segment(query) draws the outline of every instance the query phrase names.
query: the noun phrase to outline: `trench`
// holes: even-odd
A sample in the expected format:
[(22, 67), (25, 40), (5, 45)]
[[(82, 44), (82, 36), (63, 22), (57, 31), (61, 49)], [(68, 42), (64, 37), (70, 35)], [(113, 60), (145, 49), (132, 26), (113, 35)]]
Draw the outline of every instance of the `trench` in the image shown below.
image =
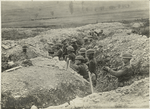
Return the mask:
[[(57, 106), (62, 104), (66, 102), (68, 102), (68, 103), (76, 97), (76, 95), (81, 96), (79, 97), (84, 97), (90, 94), (91, 94), (91, 92), (88, 86), (89, 85), (83, 84), (82, 85), (80, 81), (76, 81), (75, 83), (67, 82), (66, 81), (58, 85), (60, 86), (50, 90), (46, 89), (42, 90), (36, 89), (33, 90), (25, 97), (14, 98), (9, 90), (5, 92), (2, 92), (2, 108), (4, 109), (8, 109), (12, 108), (17, 109), (23, 108), (28, 109), (30, 108), (32, 104), (30, 103), (34, 102), (36, 106), (37, 106), (40, 108), (45, 108), (49, 106)], [(108, 74), (101, 69), (102, 67), (103, 66), (108, 65), (109, 67), (112, 63), (115, 65), (112, 67), (117, 67), (120, 65), (120, 61), (118, 61), (118, 60), (114, 62), (110, 61), (115, 57), (108, 55), (110, 51), (104, 52), (102, 46), (102, 50), (97, 53), (96, 57), (98, 64), (97, 74), (98, 74), (97, 84), (94, 89), (95, 89), (95, 92), (104, 92), (113, 90), (117, 89), (117, 78)], [(143, 73), (142, 69), (141, 71), (140, 69), (141, 65), (139, 63), (139, 69), (136, 69), (136, 76), (135, 74), (132, 78), (133, 81), (137, 81), (147, 77), (150, 75), (147, 73)], [(39, 54), (32, 51), (28, 50), (29, 59), (35, 58), (39, 56)], [(14, 62), (23, 60), (25, 57), (21, 55), (12, 55)], [(111, 37), (115, 34), (112, 34), (112, 33), (107, 35), (106, 38)], [(91, 46), (94, 47), (96, 43), (92, 43)], [(104, 38), (100, 39), (102, 40), (106, 39)], [(119, 56), (117, 53), (115, 56)], [(87, 48), (88, 48), (88, 46), (84, 46)], [(130, 86), (132, 84), (131, 82)], [(21, 58), (24, 57), (23, 59)]]

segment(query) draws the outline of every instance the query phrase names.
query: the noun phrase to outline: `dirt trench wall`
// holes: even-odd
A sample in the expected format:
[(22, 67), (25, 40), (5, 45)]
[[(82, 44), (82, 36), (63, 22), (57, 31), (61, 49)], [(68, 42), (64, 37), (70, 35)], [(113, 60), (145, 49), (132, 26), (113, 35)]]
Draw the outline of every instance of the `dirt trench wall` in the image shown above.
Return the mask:
[(83, 97), (91, 93), (90, 87), (89, 83), (85, 82), (85, 80), (81, 76), (71, 72), (68, 68), (68, 70), (60, 69), (54, 65), (52, 65), (56, 62), (54, 62), (50, 59), (39, 57), (38, 58), (32, 59), (33, 65), (34, 66), (20, 68), (20, 69), (10, 72), (6, 72), (5, 70), (2, 74), (2, 108), (4, 109), (8, 109), (12, 108), (17, 109), (23, 108), (30, 109), (32, 101), (33, 102), (34, 102), (36, 106), (41, 107), (55, 106), (58, 105), (68, 102), (77, 96)]

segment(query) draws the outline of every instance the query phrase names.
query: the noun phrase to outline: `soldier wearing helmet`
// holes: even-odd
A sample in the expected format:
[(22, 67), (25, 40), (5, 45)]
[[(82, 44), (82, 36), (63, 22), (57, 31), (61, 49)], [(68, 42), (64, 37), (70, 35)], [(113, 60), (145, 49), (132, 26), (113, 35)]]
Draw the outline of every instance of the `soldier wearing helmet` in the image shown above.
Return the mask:
[(88, 62), (88, 58), (86, 56), (86, 48), (81, 48), (78, 52), (78, 54), (84, 57), (84, 63), (87, 63)]
[(130, 60), (132, 59), (132, 55), (127, 53), (126, 53), (122, 55), (123, 66), (119, 69), (117, 70), (116, 68), (117, 71), (114, 70), (108, 67), (104, 67), (103, 69), (107, 71), (112, 75), (117, 77), (118, 79), (118, 85), (119, 87), (123, 87), (123, 86), (131, 84), (130, 82), (132, 81), (129, 81), (132, 75), (131, 65), (130, 64)]
[(54, 54), (54, 47), (52, 42), (49, 42), (48, 45), (49, 45), (48, 52), (49, 56), (53, 56)]
[(59, 60), (60, 60), (63, 55), (62, 45), (59, 43), (55, 45), (57, 46), (57, 52), (52, 56), (58, 56)]
[(78, 55), (77, 57), (76, 55), (75, 62), (75, 63), (71, 68), (77, 72), (79, 74), (83, 76), (83, 78), (88, 80), (89, 76), (88, 75), (88, 67), (84, 62), (84, 57), (80, 55)]
[(91, 73), (92, 74), (96, 76), (95, 80), (93, 80), (93, 84), (95, 87), (96, 83), (97, 76), (96, 72), (97, 64), (96, 60), (94, 56), (95, 54), (95, 50), (93, 49), (89, 49), (89, 51), (88, 49), (86, 53), (89, 61), (87, 63), (89, 70)]
[(67, 54), (66, 58), (67, 63), (70, 59), (71, 60), (71, 64), (74, 64), (75, 60), (74, 48), (72, 46), (68, 46), (67, 48), (67, 52), (68, 56)]
[(63, 59), (65, 59), (66, 54), (67, 56), (67, 51), (68, 43), (67, 42), (63, 42), (63, 48), (62, 46), (63, 54)]
[(88, 37), (84, 37), (84, 45), (88, 44)]
[(76, 41), (77, 41), (74, 37), (71, 41), (72, 44), (71, 45), (74, 49), (74, 53), (76, 54), (78, 47)]

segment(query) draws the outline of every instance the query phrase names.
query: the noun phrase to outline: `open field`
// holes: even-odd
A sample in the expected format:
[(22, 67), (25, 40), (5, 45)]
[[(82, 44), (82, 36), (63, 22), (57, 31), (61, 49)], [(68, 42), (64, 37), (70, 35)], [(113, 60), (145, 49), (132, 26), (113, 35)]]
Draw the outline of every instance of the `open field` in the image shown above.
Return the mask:
[[(2, 28), (15, 28), (26, 27), (24, 28), (33, 27), (43, 27), (56, 28), (71, 27), (75, 27), (88, 24), (91, 23), (95, 23), (107, 21), (108, 21), (129, 20), (141, 18), (148, 18), (149, 16), (148, 10), (148, 6), (146, 2), (140, 2), (134, 3), (136, 2), (131, 3), (127, 2), (112, 2), (111, 4), (102, 2), (84, 2), (82, 5), (82, 2), (73, 2), (72, 7), (73, 8), (69, 8), (70, 2), (39, 2), (29, 3), (27, 2), (23, 4), (24, 3), (17, 2), (19, 3), (13, 2), (8, 2), (10, 3), (2, 2)], [(101, 4), (107, 4), (104, 8)], [(111, 9), (112, 7), (113, 5), (113, 9)]]

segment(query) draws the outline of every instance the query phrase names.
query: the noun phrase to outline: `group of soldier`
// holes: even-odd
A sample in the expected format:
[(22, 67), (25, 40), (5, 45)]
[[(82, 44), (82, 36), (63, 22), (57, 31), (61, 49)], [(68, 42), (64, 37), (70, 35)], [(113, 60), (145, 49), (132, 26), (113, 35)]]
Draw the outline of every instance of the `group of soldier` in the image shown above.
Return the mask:
[[(67, 66), (73, 69), (74, 70), (84, 78), (89, 81), (89, 72), (90, 72), (93, 82), (94, 87), (96, 85), (97, 75), (97, 71), (96, 73), (97, 67), (97, 62), (95, 58), (95, 54), (96, 52), (94, 48), (91, 47), (87, 49), (85, 45), (89, 45), (93, 40), (94, 34), (97, 34), (92, 30), (90, 33), (89, 37), (85, 37), (84, 39), (84, 43), (80, 47), (77, 43), (77, 39), (75, 38), (71, 39), (71, 41), (66, 39), (64, 40), (60, 43), (55, 44), (53, 43), (49, 43), (50, 47), (49, 46), (48, 52), (49, 56), (56, 57), (56, 55), (59, 59), (60, 60), (64, 60), (67, 62)], [(103, 67), (102, 69), (108, 72), (112, 75), (117, 77), (118, 79), (118, 86), (123, 86), (130, 83), (129, 82), (129, 81), (132, 75), (130, 61), (132, 59), (132, 55), (127, 53), (128, 54), (122, 54), (122, 58), (123, 66), (118, 68), (112, 69), (108, 67)], [(2, 70), (6, 68), (3, 68), (4, 67), (9, 65), (4, 65), (7, 64), (8, 64), (8, 59), (5, 59), (5, 55), (4, 57), (2, 57), (2, 65)], [(23, 48), (23, 52), (26, 53), (26, 51), (27, 47), (25, 45)], [(11, 67), (15, 64), (9, 63)], [(98, 34), (102, 34), (104, 32), (102, 31)]]
[[(93, 86), (96, 86), (97, 74), (96, 69), (97, 71), (97, 63), (95, 57), (96, 50), (92, 49), (93, 48), (87, 49), (83, 47), (79, 47), (75, 38), (74, 37), (71, 41), (71, 43), (67, 43), (67, 41), (63, 41), (62, 44), (58, 44), (58, 47), (56, 52), (51, 52), (52, 50), (49, 51), (49, 55), (52, 56), (58, 56), (59, 60), (65, 60), (67, 62), (67, 66), (70, 60), (70, 62), (69, 67), (76, 71), (79, 74), (84, 78), (89, 81), (89, 77), (88, 73), (90, 72), (92, 78), (93, 84)], [(129, 84), (128, 82), (130, 79), (132, 75), (130, 63), (131, 58), (132, 60), (132, 55), (127, 53), (123, 54), (122, 53), (122, 58), (123, 66), (119, 68), (112, 69), (108, 67), (103, 67), (102, 69), (108, 72), (112, 75), (118, 78), (118, 86), (123, 86)], [(90, 41), (91, 43), (91, 38), (87, 38), (89, 43)], [(85, 39), (83, 45), (87, 43)]]

